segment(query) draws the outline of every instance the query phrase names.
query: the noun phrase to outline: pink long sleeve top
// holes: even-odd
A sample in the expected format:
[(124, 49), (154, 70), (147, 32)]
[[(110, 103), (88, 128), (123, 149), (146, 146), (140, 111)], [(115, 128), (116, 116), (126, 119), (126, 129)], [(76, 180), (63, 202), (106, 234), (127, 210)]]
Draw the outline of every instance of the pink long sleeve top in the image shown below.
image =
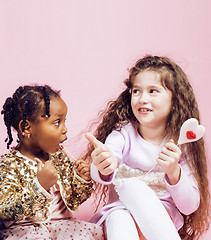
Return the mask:
[[(147, 172), (158, 162), (156, 160), (161, 149), (167, 141), (164, 139), (160, 146), (153, 145), (142, 138), (138, 132), (136, 126), (130, 123), (118, 130), (114, 130), (107, 138), (105, 143), (112, 152), (118, 161), (118, 166), (123, 163), (134, 169), (138, 169)], [(197, 210), (200, 202), (200, 195), (196, 180), (186, 162), (181, 158), (179, 162), (181, 169), (181, 173), (179, 181), (176, 185), (170, 185), (167, 176), (164, 177), (167, 191), (166, 191), (158, 197), (164, 205), (170, 210), (171, 216), (176, 228), (178, 230), (183, 226), (184, 222), (181, 213), (187, 215), (192, 213)], [(121, 203), (112, 183), (115, 174), (113, 174), (108, 182), (102, 180), (96, 166), (92, 164), (91, 169), (91, 176), (96, 181), (105, 184), (109, 184), (109, 200), (108, 205), (104, 207), (92, 217), (91, 221), (100, 224), (105, 220), (109, 213), (117, 208), (125, 208)], [(161, 168), (158, 166), (152, 170), (155, 172), (162, 172)]]

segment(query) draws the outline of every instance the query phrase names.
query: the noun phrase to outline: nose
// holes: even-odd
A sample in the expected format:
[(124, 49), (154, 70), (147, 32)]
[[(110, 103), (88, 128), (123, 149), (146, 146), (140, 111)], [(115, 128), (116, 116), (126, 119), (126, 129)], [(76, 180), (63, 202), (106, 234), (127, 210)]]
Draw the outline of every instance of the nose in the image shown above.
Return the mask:
[(143, 92), (140, 97), (139, 101), (141, 102), (139, 103), (148, 103), (149, 101), (149, 95), (145, 92)]
[(66, 134), (68, 130), (67, 129), (66, 125), (64, 124), (63, 134)]

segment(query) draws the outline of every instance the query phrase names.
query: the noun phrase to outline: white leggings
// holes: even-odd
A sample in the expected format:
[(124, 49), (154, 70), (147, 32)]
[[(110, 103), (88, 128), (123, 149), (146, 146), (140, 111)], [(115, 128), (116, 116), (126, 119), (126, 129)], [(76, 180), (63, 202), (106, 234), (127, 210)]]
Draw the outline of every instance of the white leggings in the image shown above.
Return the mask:
[[(127, 239), (134, 240), (139, 239), (136, 227), (133, 218), (134, 218), (140, 229), (143, 234), (147, 240), (177, 240), (181, 239), (168, 213), (165, 208), (161, 202), (152, 190), (147, 186), (145, 182), (133, 178), (125, 181), (122, 185), (119, 191), (119, 197), (121, 201), (129, 212), (121, 210), (117, 210), (111, 213), (108, 217), (106, 221), (107, 237), (108, 240), (118, 240)], [(133, 217), (132, 219), (131, 214)]]
[(107, 239), (110, 240), (139, 240), (139, 238), (136, 227), (135, 223), (132, 217), (128, 211), (123, 209), (119, 209), (110, 213), (106, 220), (105, 225), (106, 225)]

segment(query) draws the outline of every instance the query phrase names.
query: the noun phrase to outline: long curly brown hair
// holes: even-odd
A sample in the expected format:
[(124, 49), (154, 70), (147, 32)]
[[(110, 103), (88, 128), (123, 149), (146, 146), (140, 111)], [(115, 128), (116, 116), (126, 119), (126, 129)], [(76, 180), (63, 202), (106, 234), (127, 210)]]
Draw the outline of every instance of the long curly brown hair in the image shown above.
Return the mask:
[[(184, 121), (190, 118), (196, 118), (200, 122), (199, 112), (194, 93), (186, 75), (181, 68), (167, 57), (151, 56), (148, 55), (136, 62), (135, 66), (129, 70), (129, 77), (124, 81), (126, 88), (119, 96), (116, 100), (109, 102), (105, 110), (99, 113), (99, 123), (94, 134), (98, 140), (104, 143), (108, 135), (115, 129), (119, 129), (130, 121), (137, 121), (131, 109), (131, 95), (130, 93), (133, 86), (133, 78), (139, 73), (143, 71), (154, 71), (160, 74), (161, 84), (172, 92), (172, 107), (168, 117), (166, 128), (166, 134), (177, 142), (179, 135), (180, 128)], [(197, 210), (193, 213), (187, 216), (183, 214), (184, 224), (179, 232), (181, 237), (187, 239), (197, 239), (208, 229), (210, 220), (210, 196), (208, 187), (207, 166), (204, 142), (203, 138), (198, 141), (186, 144), (184, 156), (197, 181), (200, 193), (200, 204)], [(107, 194), (108, 187), (96, 183), (96, 191), (97, 193), (101, 192), (100, 202)], [(85, 159), (90, 159), (91, 152), (93, 151), (93, 147), (90, 143), (84, 156)], [(182, 151), (184, 148), (182, 145)]]

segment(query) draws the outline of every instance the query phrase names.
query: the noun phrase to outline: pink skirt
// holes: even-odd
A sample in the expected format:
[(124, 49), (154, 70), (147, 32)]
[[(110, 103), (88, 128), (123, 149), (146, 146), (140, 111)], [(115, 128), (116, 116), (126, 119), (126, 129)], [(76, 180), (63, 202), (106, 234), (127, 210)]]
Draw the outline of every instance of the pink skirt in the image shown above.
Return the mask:
[(17, 224), (14, 224), (8, 228), (0, 230), (0, 239), (5, 240), (5, 239), (10, 240), (18, 240), (16, 239), (23, 240), (27, 239), (30, 240), (102, 240), (104, 239), (102, 227), (98, 226), (95, 224), (87, 222), (73, 218), (69, 219), (61, 220), (52, 220), (48, 222), (44, 223)]

